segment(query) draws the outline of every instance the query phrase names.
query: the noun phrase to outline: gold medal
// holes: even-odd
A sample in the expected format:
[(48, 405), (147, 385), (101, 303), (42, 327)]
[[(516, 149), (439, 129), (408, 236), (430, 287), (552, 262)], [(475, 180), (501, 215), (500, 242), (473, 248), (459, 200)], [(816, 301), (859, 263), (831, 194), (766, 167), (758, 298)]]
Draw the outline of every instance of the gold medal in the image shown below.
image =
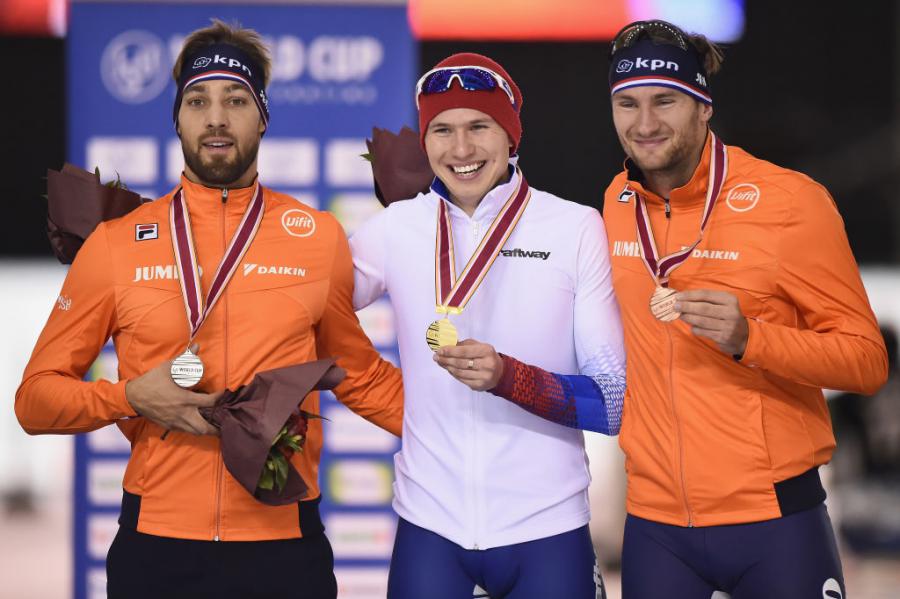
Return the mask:
[(432, 351), (436, 351), (440, 347), (456, 345), (458, 340), (457, 329), (446, 317), (432, 323), (428, 328), (425, 336), (427, 344)]
[(677, 291), (673, 289), (657, 286), (654, 291), (650, 299), (650, 311), (657, 319), (663, 322), (670, 322), (676, 320), (681, 314), (675, 310), (676, 295)]

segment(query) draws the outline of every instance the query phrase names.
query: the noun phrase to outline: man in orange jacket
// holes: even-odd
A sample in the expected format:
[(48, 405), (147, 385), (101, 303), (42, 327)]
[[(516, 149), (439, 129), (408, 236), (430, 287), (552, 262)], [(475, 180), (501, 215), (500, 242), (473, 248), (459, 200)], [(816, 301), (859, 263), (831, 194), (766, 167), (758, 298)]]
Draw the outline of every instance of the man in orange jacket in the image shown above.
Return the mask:
[(717, 588), (734, 597), (844, 597), (843, 576), (817, 467), (829, 461), (835, 443), (821, 387), (872, 393), (886, 380), (886, 354), (835, 204), (825, 189), (808, 177), (756, 158), (737, 147), (725, 145), (707, 126), (713, 111), (708, 79), (720, 68), (721, 52), (702, 36), (687, 34), (667, 22), (636, 22), (623, 29), (612, 44), (609, 77), (614, 125), (628, 159), (605, 193), (604, 217), (608, 230), (614, 285), (622, 311), (627, 357), (627, 387), (620, 441), (627, 458), (628, 494), (623, 559), (623, 595), (626, 599), (668, 597), (707, 599)]
[[(38, 341), (16, 396), (16, 413), (23, 428), (31, 434), (87, 432), (115, 422), (132, 443), (132, 453), (125, 476), (120, 528), (107, 559), (109, 598), (174, 597), (256, 597), (335, 598), (332, 552), (319, 518), (317, 474), (322, 441), (321, 420), (310, 421), (304, 450), (291, 459), (309, 487), (308, 500), (275, 508), (258, 502), (225, 470), (216, 430), (200, 416), (197, 408), (214, 404), (219, 390), (248, 384), (257, 372), (333, 355), (348, 374), (335, 393), (349, 408), (397, 435), (402, 425), (402, 383), (399, 371), (380, 359), (359, 326), (352, 307), (353, 269), (347, 239), (335, 218), (261, 186), (257, 179), (257, 149), (269, 122), (265, 89), (271, 64), (258, 33), (217, 22), (188, 36), (173, 71), (178, 86), (173, 115), (187, 164), (178, 190), (119, 219), (101, 224), (84, 243), (64, 283), (61, 297)], [(119, 361), (119, 382), (83, 382), (82, 377), (111, 335)], [(318, 413), (318, 397), (312, 394), (303, 404), (306, 411)]]

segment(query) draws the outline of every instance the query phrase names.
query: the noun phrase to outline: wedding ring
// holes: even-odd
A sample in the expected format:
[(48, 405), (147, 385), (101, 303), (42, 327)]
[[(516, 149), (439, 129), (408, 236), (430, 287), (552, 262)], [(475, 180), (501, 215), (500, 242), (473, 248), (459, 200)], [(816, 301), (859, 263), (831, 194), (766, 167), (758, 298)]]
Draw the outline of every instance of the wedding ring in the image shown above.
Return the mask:
[(475, 363), (474, 359), (469, 359), (468, 362), (467, 367), (469, 370), (473, 370), (475, 367)]

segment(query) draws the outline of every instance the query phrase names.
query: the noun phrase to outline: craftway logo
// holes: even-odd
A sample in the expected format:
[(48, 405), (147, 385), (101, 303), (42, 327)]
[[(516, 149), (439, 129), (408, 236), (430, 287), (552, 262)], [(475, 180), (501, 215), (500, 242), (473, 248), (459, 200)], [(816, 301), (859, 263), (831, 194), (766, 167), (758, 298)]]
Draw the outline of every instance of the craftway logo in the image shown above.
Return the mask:
[(248, 263), (243, 265), (243, 274), (245, 278), (251, 274), (266, 275), (281, 275), (301, 277), (305, 277), (307, 272), (305, 268), (284, 266), (272, 266), (260, 265), (253, 263)]
[[(135, 269), (135, 275), (132, 282), (148, 281), (155, 280), (175, 280), (179, 279), (178, 270), (173, 263), (168, 265), (137, 266)], [(198, 266), (198, 270), (202, 277), (202, 268)]]
[(756, 185), (748, 183), (741, 183), (733, 187), (728, 193), (726, 197), (726, 203), (734, 212), (747, 212), (756, 206), (761, 196), (759, 188)]
[(135, 225), (135, 241), (143, 241), (147, 240), (158, 239), (158, 223), (152, 223), (150, 224), (139, 224)]
[(309, 237), (315, 232), (316, 226), (315, 221), (309, 213), (300, 209), (290, 209), (283, 214), (281, 220), (283, 227), (288, 234), (297, 237)]
[(616, 73), (626, 73), (632, 71), (632, 69), (648, 69), (652, 71), (659, 69), (664, 69), (679, 72), (679, 65), (673, 61), (667, 61), (660, 59), (649, 59), (638, 57), (633, 60), (625, 59), (620, 60), (616, 67)]
[(547, 260), (552, 252), (546, 251), (531, 251), (515, 248), (508, 250), (502, 249), (501, 253), (504, 257), (537, 258), (542, 260)]

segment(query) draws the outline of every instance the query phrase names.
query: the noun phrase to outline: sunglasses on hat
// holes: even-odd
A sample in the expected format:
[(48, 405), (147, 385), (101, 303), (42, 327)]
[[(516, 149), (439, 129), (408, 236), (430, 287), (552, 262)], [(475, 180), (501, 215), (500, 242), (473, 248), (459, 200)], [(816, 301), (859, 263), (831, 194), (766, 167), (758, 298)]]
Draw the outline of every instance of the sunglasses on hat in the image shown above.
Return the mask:
[(416, 104), (419, 109), (419, 95), (430, 95), (449, 91), (454, 81), (458, 81), (461, 88), (468, 91), (492, 91), (499, 88), (507, 95), (514, 109), (517, 110), (515, 98), (510, 85), (502, 76), (487, 68), (475, 66), (453, 66), (433, 69), (425, 73), (418, 81), (416, 85)]
[(643, 35), (651, 37), (654, 41), (658, 40), (679, 47), (684, 51), (688, 51), (688, 42), (684, 35), (671, 25), (663, 21), (652, 20), (650, 21), (639, 21), (625, 26), (614, 38), (610, 48), (609, 56), (611, 57), (621, 50), (630, 47), (640, 40)]

